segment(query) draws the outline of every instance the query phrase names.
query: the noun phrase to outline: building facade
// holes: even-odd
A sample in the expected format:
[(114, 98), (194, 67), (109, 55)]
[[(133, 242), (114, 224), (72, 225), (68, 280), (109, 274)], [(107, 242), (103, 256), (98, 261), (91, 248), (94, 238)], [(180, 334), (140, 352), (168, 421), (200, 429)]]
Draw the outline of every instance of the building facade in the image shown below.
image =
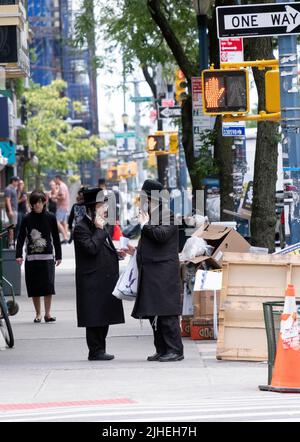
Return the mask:
[[(42, 85), (50, 84), (54, 79), (63, 79), (67, 84), (66, 94), (70, 101), (70, 110), (69, 117), (71, 125), (85, 127), (87, 135), (98, 134), (98, 111), (96, 77), (96, 73), (93, 67), (94, 47), (73, 48), (72, 43), (74, 36), (74, 28), (76, 16), (79, 12), (75, 0), (28, 0), (29, 22), (34, 35), (31, 46), (33, 60), (31, 64), (33, 81)], [(98, 161), (89, 161), (80, 163), (81, 182), (87, 185), (95, 185), (100, 174)], [(81, 110), (76, 112), (73, 108), (74, 101), (82, 103)]]

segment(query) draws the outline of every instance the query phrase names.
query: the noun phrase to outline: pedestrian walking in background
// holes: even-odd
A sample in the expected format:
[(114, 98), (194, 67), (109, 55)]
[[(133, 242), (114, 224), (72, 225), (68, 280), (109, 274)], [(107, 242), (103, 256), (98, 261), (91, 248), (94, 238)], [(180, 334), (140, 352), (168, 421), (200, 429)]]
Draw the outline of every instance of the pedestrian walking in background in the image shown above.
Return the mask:
[(105, 192), (96, 188), (83, 190), (83, 197), (87, 213), (83, 219), (75, 226), (74, 237), (76, 268), (76, 292), (78, 327), (85, 327), (87, 344), (89, 351), (88, 360), (112, 360), (114, 356), (106, 352), (106, 338), (110, 324), (125, 323), (122, 302), (112, 295), (119, 276), (119, 256), (124, 258), (125, 252), (117, 252), (106, 228), (108, 207)]
[(70, 245), (73, 239), (73, 232), (74, 228), (73, 225), (77, 225), (84, 217), (86, 214), (86, 208), (84, 204), (83, 192), (84, 188), (80, 188), (78, 192), (76, 200), (77, 200), (75, 204), (72, 206), (68, 220), (68, 225), (70, 233), (69, 243)]
[[(20, 230), (17, 242), (16, 253), (16, 260), (20, 266), (23, 262), (23, 245), (26, 240), (25, 277), (28, 297), (32, 298), (36, 314), (34, 322), (41, 323), (41, 297), (44, 297), (44, 301), (45, 313), (44, 318), (45, 322), (55, 322), (56, 318), (51, 316), (51, 311), (52, 297), (55, 293), (55, 265), (58, 266), (61, 262), (62, 257), (60, 239), (56, 219), (54, 215), (46, 211), (46, 196), (43, 192), (33, 191), (29, 197), (29, 201), (31, 208), (31, 212), (26, 215), (23, 219), (20, 226)], [(54, 244), (55, 256), (53, 254), (53, 246)]]
[(51, 180), (49, 184), (50, 186), (50, 190), (47, 194), (47, 207), (49, 212), (54, 214), (55, 215), (56, 215), (57, 209), (57, 197), (59, 190), (58, 186), (55, 182), (54, 180)]
[(18, 202), (18, 211), (17, 224), (15, 233), (15, 237), (17, 238), (22, 220), (26, 214), (28, 210), (27, 209), (27, 195), (25, 189), (25, 185), (23, 180), (20, 180), (18, 186), (17, 190)]
[[(137, 249), (137, 262), (139, 273), (138, 291), (132, 315), (136, 319), (149, 319), (153, 330), (156, 353), (148, 357), (148, 361), (155, 361), (166, 362), (179, 361), (183, 359), (183, 347), (179, 322), (179, 316), (182, 312), (182, 307), (180, 299), (180, 272), (178, 250), (178, 228), (174, 223), (174, 215), (168, 209), (161, 196), (157, 197), (150, 193), (154, 191), (159, 192), (164, 188), (159, 182), (152, 180), (146, 180), (143, 185), (142, 190), (148, 198), (148, 210), (142, 207), (139, 217), (141, 228), (141, 237)], [(128, 252), (133, 255), (135, 249), (129, 245)]]
[[(20, 179), (17, 175), (10, 178), (10, 184), (6, 187), (4, 192), (5, 202), (5, 208), (9, 223), (14, 225), (16, 227), (17, 223), (18, 213), (18, 199), (17, 190)], [(8, 233), (8, 247), (13, 250), (14, 247), (15, 232), (12, 228)]]
[(62, 244), (68, 244), (68, 225), (67, 223), (69, 207), (69, 203), (70, 199), (69, 192), (67, 185), (63, 182), (60, 175), (55, 175), (55, 182), (58, 186), (57, 205), (57, 209), (56, 216), (58, 224), (58, 230), (62, 233), (63, 237)]

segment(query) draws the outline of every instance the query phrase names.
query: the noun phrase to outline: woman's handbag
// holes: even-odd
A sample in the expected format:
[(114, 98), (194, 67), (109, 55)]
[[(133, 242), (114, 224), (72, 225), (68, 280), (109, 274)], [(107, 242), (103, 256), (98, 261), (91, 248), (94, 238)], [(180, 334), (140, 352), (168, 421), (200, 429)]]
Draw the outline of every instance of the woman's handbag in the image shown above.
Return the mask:
[(138, 269), (136, 259), (136, 251), (132, 257), (131, 257), (128, 265), (125, 270), (120, 276), (113, 292), (113, 295), (119, 299), (124, 300), (134, 301), (137, 295), (138, 281)]

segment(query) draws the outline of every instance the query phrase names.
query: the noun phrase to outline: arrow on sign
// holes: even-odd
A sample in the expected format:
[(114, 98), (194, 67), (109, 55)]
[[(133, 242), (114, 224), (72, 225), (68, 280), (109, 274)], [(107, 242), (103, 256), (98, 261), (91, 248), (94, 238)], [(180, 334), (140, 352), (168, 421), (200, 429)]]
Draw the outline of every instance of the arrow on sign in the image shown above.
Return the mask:
[(172, 107), (159, 107), (159, 118), (171, 118), (180, 117), (181, 115), (181, 107), (179, 106), (176, 106)]
[(244, 29), (266, 28), (273, 27), (286, 27), (286, 32), (291, 32), (300, 25), (300, 15), (297, 10), (290, 6), (286, 5), (285, 7), (286, 11), (284, 12), (257, 13), (229, 15), (224, 17), (225, 30)]

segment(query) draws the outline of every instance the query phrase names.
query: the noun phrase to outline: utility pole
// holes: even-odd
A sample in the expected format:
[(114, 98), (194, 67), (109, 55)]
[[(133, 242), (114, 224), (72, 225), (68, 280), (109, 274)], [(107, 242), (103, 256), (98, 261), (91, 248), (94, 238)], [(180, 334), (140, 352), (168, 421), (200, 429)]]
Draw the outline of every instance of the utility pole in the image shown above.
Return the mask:
[[(300, 203), (299, 198), (300, 182), (300, 105), (298, 83), (298, 68), (297, 39), (296, 35), (278, 36), (279, 50), (280, 88), (281, 104), (281, 124), (282, 130), (283, 166), (284, 178), (289, 180), (292, 185), (291, 190), (293, 197), (293, 201), (288, 205), (285, 204), (285, 208), (289, 210), (289, 222), (290, 232), (286, 231), (286, 235), (289, 237), (287, 243), (294, 244), (300, 241)], [(285, 3), (290, 0), (277, 0), (277, 3)], [(288, 226), (286, 219), (285, 226)], [(287, 215), (287, 210), (285, 210), (285, 215)]]
[[(164, 190), (168, 188), (168, 155), (164, 154), (165, 155), (156, 155), (157, 160), (158, 180), (163, 186)], [(163, 82), (162, 67), (160, 63), (157, 67), (156, 75), (157, 95), (157, 112), (159, 106), (161, 102), (161, 98), (163, 97), (166, 92), (166, 86), (164, 80)], [(158, 111), (157, 128), (158, 131), (163, 131), (163, 120), (159, 118), (159, 113)]]
[[(136, 135), (135, 142), (135, 148), (136, 152), (140, 152), (141, 150), (141, 135), (140, 114), (140, 104), (137, 100), (135, 103), (135, 131)], [(142, 184), (144, 180), (143, 159), (137, 159), (138, 171), (138, 182), (140, 186)], [(138, 80), (134, 80), (134, 94), (135, 98), (140, 96), (139, 89), (139, 82)]]

